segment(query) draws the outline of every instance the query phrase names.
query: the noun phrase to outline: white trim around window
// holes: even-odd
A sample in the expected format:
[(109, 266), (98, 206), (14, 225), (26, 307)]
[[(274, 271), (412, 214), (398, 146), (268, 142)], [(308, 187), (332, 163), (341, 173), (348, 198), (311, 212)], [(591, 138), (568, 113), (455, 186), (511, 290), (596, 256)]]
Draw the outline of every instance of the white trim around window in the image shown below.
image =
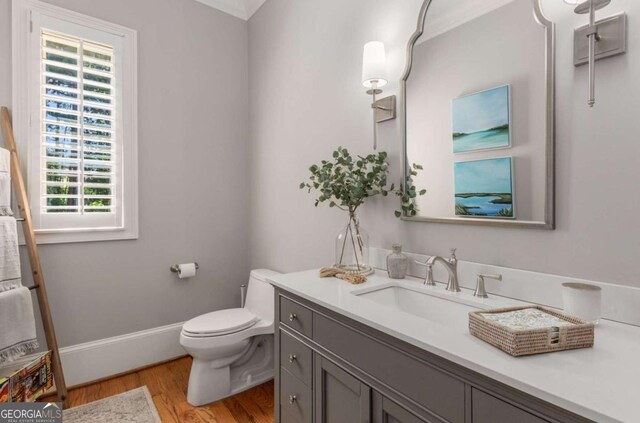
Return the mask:
[[(138, 238), (137, 108), (137, 31), (35, 0), (13, 0), (13, 117), (15, 134), (23, 166), (38, 243), (86, 242)], [(69, 80), (60, 82), (62, 88), (77, 93), (67, 102), (56, 96), (51, 104), (61, 109), (48, 109), (50, 103), (43, 101), (51, 93), (48, 76)], [(111, 104), (111, 110), (101, 112), (88, 96), (92, 88)], [(53, 118), (71, 121), (63, 129), (47, 126)], [(42, 47), (49, 40), (62, 50), (57, 51)], [(67, 202), (58, 198), (52, 207), (50, 196), (74, 198)], [(60, 131), (65, 135), (46, 138), (49, 131)], [(74, 176), (66, 176), (63, 184), (55, 181), (66, 172)], [(110, 55), (111, 63), (101, 60), (101, 53)], [(111, 66), (110, 73), (103, 72), (102, 65)], [(71, 169), (77, 169), (77, 175), (63, 163), (67, 158)], [(69, 46), (64, 45), (65, 39), (56, 36), (68, 36)], [(64, 185), (64, 190), (56, 191), (56, 184)], [(76, 52), (70, 46), (74, 43), (79, 46)], [(58, 153), (62, 159), (50, 159)], [(72, 72), (65, 77), (65, 67)], [(104, 125), (104, 132), (96, 124)], [(60, 172), (48, 170), (51, 166)]]

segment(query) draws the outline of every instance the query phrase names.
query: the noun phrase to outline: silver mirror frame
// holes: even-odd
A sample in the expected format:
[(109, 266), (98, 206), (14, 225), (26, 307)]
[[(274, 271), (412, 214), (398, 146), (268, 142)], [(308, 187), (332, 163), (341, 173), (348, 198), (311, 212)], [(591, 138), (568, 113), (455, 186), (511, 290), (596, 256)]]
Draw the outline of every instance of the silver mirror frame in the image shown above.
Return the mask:
[[(454, 224), (477, 225), (497, 227), (545, 229), (550, 230), (555, 229), (555, 55), (555, 24), (545, 17), (542, 11), (541, 0), (532, 0), (534, 16), (536, 20), (545, 30), (546, 59), (545, 68), (546, 90), (546, 118), (545, 127), (546, 141), (546, 173), (545, 216), (544, 222), (534, 221), (511, 221), (476, 218), (472, 219), (464, 218), (437, 218), (402, 215), (402, 220), (409, 221)], [(419, 13), (416, 30), (411, 37), (407, 45), (405, 70), (400, 81), (400, 111), (402, 138), (402, 163), (403, 189), (406, 189), (406, 178), (409, 167), (407, 151), (406, 88), (406, 84), (412, 70), (414, 47), (419, 38), (423, 35), (427, 13), (433, 0), (424, 0)]]

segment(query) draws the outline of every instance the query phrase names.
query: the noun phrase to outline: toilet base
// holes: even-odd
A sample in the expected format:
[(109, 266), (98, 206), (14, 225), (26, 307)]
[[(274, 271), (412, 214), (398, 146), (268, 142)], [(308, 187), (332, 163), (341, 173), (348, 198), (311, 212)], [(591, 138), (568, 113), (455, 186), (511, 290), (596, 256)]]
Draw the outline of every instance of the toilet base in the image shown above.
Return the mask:
[(250, 357), (247, 361), (247, 357), (241, 357), (235, 361), (242, 364), (238, 366), (231, 365), (215, 368), (212, 361), (199, 359), (194, 356), (188, 385), (187, 398), (188, 403), (194, 406), (200, 406), (226, 398), (244, 391), (273, 379), (274, 374), (273, 365), (273, 335), (257, 336), (257, 348), (249, 350)]
[(229, 390), (230, 384), (230, 367), (226, 366), (219, 368), (213, 368), (210, 361), (199, 360), (194, 358), (190, 374), (187, 393), (187, 399), (188, 403), (194, 406), (200, 406), (224, 398), (230, 394)]

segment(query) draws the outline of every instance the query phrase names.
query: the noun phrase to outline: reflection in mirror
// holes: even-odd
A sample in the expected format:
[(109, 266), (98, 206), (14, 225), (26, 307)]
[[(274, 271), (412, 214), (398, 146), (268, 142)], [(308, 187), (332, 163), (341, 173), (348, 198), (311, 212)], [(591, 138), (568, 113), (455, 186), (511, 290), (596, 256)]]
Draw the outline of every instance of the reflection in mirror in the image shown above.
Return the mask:
[(416, 199), (419, 211), (414, 220), (511, 226), (553, 228), (553, 26), (542, 16), (538, 0), (458, 0), (426, 0), (416, 36), (425, 28), (415, 43), (409, 45), (408, 69), (402, 84), (404, 105), (406, 166), (417, 162), (425, 169), (412, 179), (415, 187), (427, 189), (427, 194)]

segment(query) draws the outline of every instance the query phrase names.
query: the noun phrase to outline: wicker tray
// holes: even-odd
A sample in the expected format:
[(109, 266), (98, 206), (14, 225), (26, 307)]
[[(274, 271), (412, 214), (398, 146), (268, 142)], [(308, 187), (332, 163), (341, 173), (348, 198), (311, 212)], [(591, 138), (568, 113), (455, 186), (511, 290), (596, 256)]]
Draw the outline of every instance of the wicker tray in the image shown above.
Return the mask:
[[(594, 325), (578, 318), (566, 315), (554, 310), (539, 306), (525, 306), (490, 310), (480, 310), (469, 313), (469, 329), (471, 334), (513, 356), (520, 356), (574, 349), (592, 347), (594, 343)], [(525, 329), (514, 329), (502, 323), (486, 318), (483, 314), (495, 314), (511, 312), (526, 309), (538, 310), (566, 322), (566, 326), (550, 326), (539, 328)]]

